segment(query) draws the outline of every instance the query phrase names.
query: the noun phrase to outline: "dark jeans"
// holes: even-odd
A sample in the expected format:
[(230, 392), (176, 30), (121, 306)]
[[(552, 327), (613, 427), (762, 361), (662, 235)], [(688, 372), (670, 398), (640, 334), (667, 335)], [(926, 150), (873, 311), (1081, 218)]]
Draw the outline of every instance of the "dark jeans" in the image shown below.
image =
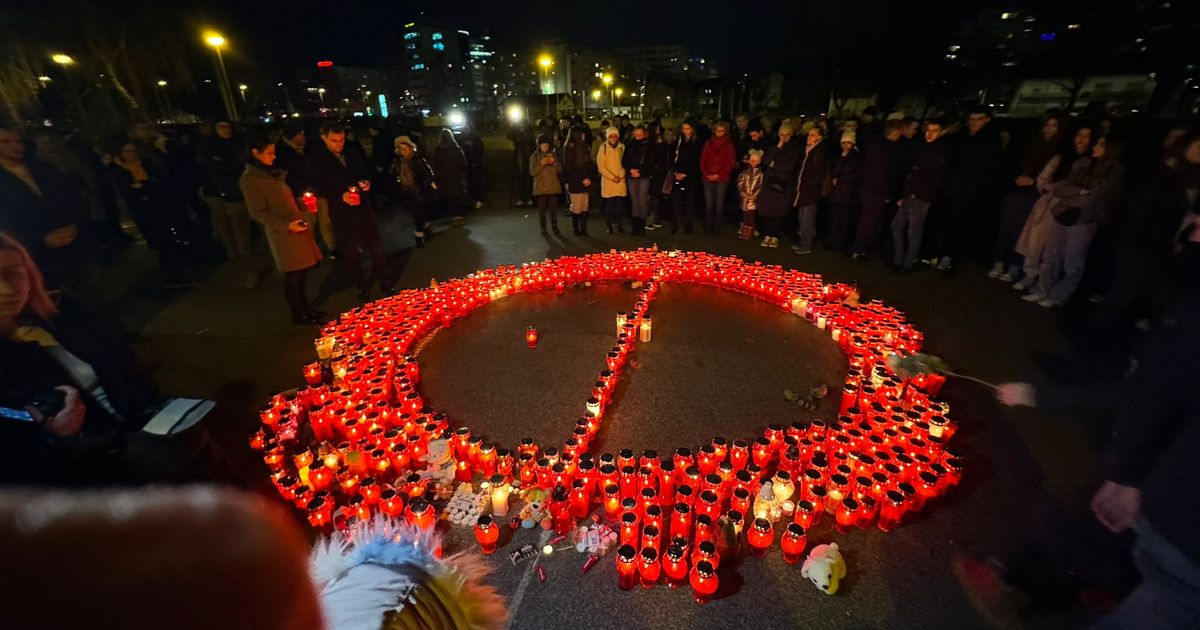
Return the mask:
[(899, 207), (891, 224), (891, 228), (894, 244), (894, 264), (909, 268), (914, 265), (920, 252), (925, 228), (925, 223), (928, 216), (930, 204), (926, 201), (910, 196)]
[(834, 251), (845, 251), (850, 241), (850, 237), (855, 227), (858, 211), (857, 205), (852, 203), (831, 203), (828, 241), (829, 247)]
[(557, 201), (558, 195), (554, 194), (542, 194), (535, 197), (539, 215), (539, 222), (542, 230), (546, 230), (546, 222), (547, 216), (549, 216), (551, 224), (556, 231), (557, 229)]
[(305, 317), (311, 312), (309, 303), (306, 294), (306, 280), (309, 269), (283, 272), (284, 280), (283, 286), (285, 298), (293, 318), (298, 319)]
[(692, 230), (693, 220), (700, 202), (699, 198), (700, 192), (696, 186), (685, 188), (679, 187), (678, 181), (672, 193), (672, 229), (678, 228), (682, 220), (686, 230)]
[(715, 232), (722, 214), (726, 196), (729, 186), (729, 182), (711, 182), (705, 181), (703, 185), (703, 189), (705, 205), (705, 215), (704, 226), (707, 231)]
[(882, 230), (885, 207), (884, 195), (864, 192), (860, 196), (860, 208), (859, 221), (851, 248), (851, 253), (866, 253), (872, 250), (878, 242)]
[[(368, 291), (372, 284), (372, 277), (378, 280), (382, 289), (389, 289), (393, 288), (394, 280), (383, 248), (379, 225), (373, 208), (366, 204), (355, 206), (335, 206), (330, 208), (330, 213), (336, 241), (344, 263), (352, 281), (360, 291)], [(373, 266), (372, 273), (368, 274), (362, 263), (362, 256), (364, 251), (371, 257)]]
[(765, 237), (778, 237), (782, 232), (784, 217), (759, 217), (759, 230), (761, 235)]

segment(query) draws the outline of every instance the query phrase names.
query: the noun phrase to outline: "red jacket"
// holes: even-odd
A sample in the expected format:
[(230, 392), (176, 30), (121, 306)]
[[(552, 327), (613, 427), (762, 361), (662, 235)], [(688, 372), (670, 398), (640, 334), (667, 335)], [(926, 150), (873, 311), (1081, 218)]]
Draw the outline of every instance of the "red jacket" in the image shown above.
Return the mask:
[(732, 138), (728, 134), (724, 136), (712, 136), (705, 144), (702, 150), (700, 162), (701, 172), (703, 181), (709, 181), (708, 176), (713, 175), (718, 176), (717, 182), (728, 182), (736, 162), (735, 153)]

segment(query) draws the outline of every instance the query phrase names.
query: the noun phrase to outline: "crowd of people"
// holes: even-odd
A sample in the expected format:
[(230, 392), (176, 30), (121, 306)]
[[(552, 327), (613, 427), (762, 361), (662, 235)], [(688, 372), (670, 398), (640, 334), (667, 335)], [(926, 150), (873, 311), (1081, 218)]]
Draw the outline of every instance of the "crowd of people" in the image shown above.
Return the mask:
[(743, 114), (729, 122), (686, 119), (674, 130), (657, 118), (635, 126), (627, 116), (601, 122), (598, 134), (580, 116), (513, 125), (507, 133), (515, 152), (517, 205), (538, 205), (543, 235), (548, 216), (557, 235), (556, 208), (565, 201), (577, 235), (585, 235), (592, 206), (598, 205), (608, 233), (624, 232), (627, 219), (635, 236), (669, 224), (671, 232), (692, 232), (696, 221), (710, 234), (726, 222), (738, 224), (739, 239), (761, 238), (761, 247), (777, 247), (786, 232), (797, 254), (810, 254), (819, 242), (858, 261), (875, 253), (903, 273), (924, 262), (948, 272), (979, 251), (993, 252), (989, 277), (1009, 282), (1026, 300), (1047, 307), (1065, 306), (1089, 275), (1088, 295), (1099, 301), (1106, 290), (1128, 307), (1132, 289), (1166, 272), (1180, 238), (1194, 238), (1188, 223), (1198, 210), (1194, 192), (1200, 185), (1200, 134), (1181, 125), (1170, 128), (1158, 151), (1131, 151), (1147, 139), (1116, 134), (1110, 120), (1091, 122), (1052, 112), (1029, 140), (998, 130), (988, 107), (973, 107), (964, 115), (920, 121), (897, 112), (881, 121), (872, 107), (859, 118), (806, 120), (796, 117), (775, 121)]

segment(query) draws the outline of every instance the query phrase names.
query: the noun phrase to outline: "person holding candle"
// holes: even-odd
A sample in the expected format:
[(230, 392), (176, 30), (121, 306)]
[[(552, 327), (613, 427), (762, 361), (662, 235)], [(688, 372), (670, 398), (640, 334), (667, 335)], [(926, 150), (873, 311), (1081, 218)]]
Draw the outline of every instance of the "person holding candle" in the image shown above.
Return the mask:
[(295, 325), (319, 325), (325, 322), (325, 315), (312, 307), (306, 296), (306, 278), (308, 271), (322, 259), (310, 225), (295, 203), (296, 195), (285, 182), (286, 173), (274, 166), (276, 161), (275, 144), (259, 131), (249, 138), (250, 155), (239, 183), (245, 206), (252, 218), (263, 226), (276, 267), (284, 275), (284, 294)]
[(545, 135), (540, 135), (537, 140), (537, 149), (528, 159), (533, 193), (538, 209), (541, 234), (547, 235), (546, 220), (548, 214), (554, 235), (561, 236), (557, 222), (557, 202), (562, 190), (561, 176), (564, 168), (552, 149), (550, 138)]
[[(321, 145), (314, 147), (308, 156), (309, 175), (317, 195), (327, 200), (338, 248), (348, 273), (359, 291), (359, 299), (364, 302), (370, 299), (373, 278), (378, 280), (381, 290), (386, 294), (394, 293), (394, 277), (385, 253), (370, 191), (371, 172), (356, 151), (346, 151), (346, 130), (340, 123), (330, 121), (321, 126)], [(367, 273), (362, 264), (362, 256), (364, 251), (371, 257), (373, 265), (371, 274)]]

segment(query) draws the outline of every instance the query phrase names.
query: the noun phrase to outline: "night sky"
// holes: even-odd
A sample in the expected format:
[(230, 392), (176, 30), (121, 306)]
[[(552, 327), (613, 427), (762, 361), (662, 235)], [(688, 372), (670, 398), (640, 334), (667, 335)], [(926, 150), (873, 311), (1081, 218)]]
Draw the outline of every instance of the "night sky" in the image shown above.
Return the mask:
[(241, 49), (269, 70), (308, 65), (318, 59), (331, 59), (340, 65), (396, 66), (394, 52), (405, 23), (424, 10), (427, 18), (441, 20), (477, 32), (491, 32), (496, 46), (504, 50), (528, 50), (540, 41), (558, 39), (580, 47), (608, 49), (634, 45), (679, 43), (718, 62), (727, 70), (752, 72), (798, 66), (801, 71), (826, 65), (833, 59), (865, 61), (881, 57), (906, 57), (944, 44), (946, 30), (959, 22), (972, 19), (982, 8), (1002, 5), (996, 2), (884, 2), (877, 0), (810, 2), (683, 1), (671, 2), (608, 0), (601, 2), (473, 1), (422, 3), (375, 0), (259, 0), (207, 0), (200, 3), (192, 22), (214, 24), (225, 30)]

